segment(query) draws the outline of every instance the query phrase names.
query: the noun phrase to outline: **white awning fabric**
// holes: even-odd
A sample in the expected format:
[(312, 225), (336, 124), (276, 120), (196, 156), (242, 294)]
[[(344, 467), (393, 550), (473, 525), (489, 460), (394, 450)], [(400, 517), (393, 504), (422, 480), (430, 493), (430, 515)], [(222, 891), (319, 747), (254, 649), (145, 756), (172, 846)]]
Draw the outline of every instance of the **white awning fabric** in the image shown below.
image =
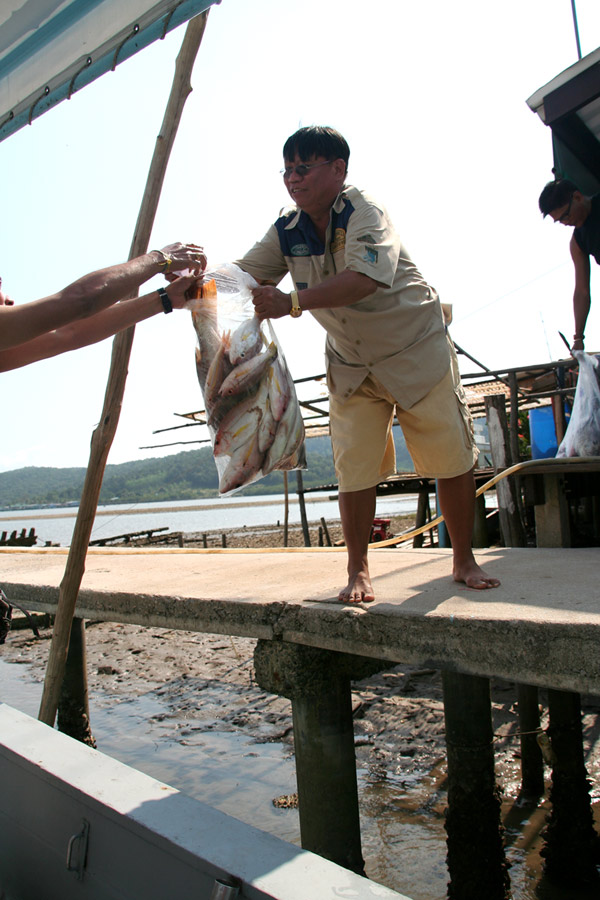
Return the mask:
[(220, 0), (12, 0), (0, 6), (0, 140), (32, 121), (54, 105), (116, 66), (122, 61)]

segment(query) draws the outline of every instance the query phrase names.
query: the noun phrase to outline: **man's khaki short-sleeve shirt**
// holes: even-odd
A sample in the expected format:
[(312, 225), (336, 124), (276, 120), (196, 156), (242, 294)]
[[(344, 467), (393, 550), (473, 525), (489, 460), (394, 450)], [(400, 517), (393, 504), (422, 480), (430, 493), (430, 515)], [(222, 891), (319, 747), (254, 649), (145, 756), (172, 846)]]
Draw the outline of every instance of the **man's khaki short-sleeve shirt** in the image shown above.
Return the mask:
[(351, 396), (370, 372), (381, 382), (403, 408), (409, 408), (424, 397), (448, 372), (450, 361), (443, 317), (437, 294), (425, 281), (408, 254), (383, 207), (354, 187), (345, 186), (333, 205), (324, 245), (319, 239), (308, 215), (296, 208), (284, 211), (262, 239), (237, 263), (258, 280), (278, 284), (289, 271), (297, 291), (312, 287), (347, 269), (369, 276), (380, 285), (374, 293), (354, 304), (333, 309), (310, 310), (327, 332), (326, 355), (330, 390), (340, 397)]

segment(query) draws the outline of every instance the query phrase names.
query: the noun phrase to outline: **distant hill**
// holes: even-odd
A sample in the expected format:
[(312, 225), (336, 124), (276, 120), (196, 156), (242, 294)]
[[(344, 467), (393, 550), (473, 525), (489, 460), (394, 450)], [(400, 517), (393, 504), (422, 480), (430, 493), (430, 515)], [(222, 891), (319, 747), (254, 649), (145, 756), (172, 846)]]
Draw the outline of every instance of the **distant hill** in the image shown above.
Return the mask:
[[(210, 446), (197, 450), (189, 450), (168, 456), (128, 462), (117, 465), (107, 465), (99, 501), (102, 505), (112, 503), (133, 503), (190, 499), (218, 496), (218, 480), (216, 468)], [(16, 508), (78, 504), (86, 472), (85, 468), (26, 467), (0, 474), (0, 507)], [(313, 487), (336, 483), (330, 437), (315, 437), (306, 441), (308, 469), (303, 472), (304, 487)], [(239, 495), (283, 493), (283, 473), (276, 472), (245, 489)], [(395, 428), (394, 433), (397, 450), (397, 462), (399, 470), (410, 471), (412, 467), (400, 429)]]

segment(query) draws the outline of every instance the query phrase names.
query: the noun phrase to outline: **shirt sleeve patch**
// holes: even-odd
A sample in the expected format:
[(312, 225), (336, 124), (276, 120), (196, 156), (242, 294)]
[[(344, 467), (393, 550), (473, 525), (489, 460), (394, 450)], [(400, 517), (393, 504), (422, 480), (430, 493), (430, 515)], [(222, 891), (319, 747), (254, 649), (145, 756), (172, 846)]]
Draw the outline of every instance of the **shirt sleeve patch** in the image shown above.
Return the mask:
[(379, 252), (373, 247), (365, 247), (365, 253), (363, 259), (367, 262), (372, 265), (376, 265), (378, 261)]
[(336, 253), (345, 248), (346, 242), (346, 230), (343, 228), (336, 228), (333, 237), (330, 247), (331, 253)]
[(310, 250), (307, 244), (303, 243), (299, 243), (291, 246), (290, 249), (290, 254), (295, 257), (306, 257), (310, 256)]
[(369, 233), (363, 235), (356, 238), (357, 242), (368, 243), (374, 244), (378, 241)]

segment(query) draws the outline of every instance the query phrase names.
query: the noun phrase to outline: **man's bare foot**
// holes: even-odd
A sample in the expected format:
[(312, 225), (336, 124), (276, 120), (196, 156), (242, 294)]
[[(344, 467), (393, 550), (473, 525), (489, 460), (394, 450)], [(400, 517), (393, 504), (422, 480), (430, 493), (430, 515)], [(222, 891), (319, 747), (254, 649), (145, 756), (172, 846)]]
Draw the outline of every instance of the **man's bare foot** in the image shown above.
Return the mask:
[(361, 570), (350, 576), (347, 586), (340, 591), (338, 598), (341, 603), (352, 603), (371, 602), (375, 599), (373, 590), (368, 571)]
[(477, 590), (484, 590), (497, 587), (500, 585), (499, 579), (489, 575), (476, 563), (474, 558), (461, 564), (455, 562), (453, 573), (453, 577), (455, 581), (465, 583), (469, 588)]

